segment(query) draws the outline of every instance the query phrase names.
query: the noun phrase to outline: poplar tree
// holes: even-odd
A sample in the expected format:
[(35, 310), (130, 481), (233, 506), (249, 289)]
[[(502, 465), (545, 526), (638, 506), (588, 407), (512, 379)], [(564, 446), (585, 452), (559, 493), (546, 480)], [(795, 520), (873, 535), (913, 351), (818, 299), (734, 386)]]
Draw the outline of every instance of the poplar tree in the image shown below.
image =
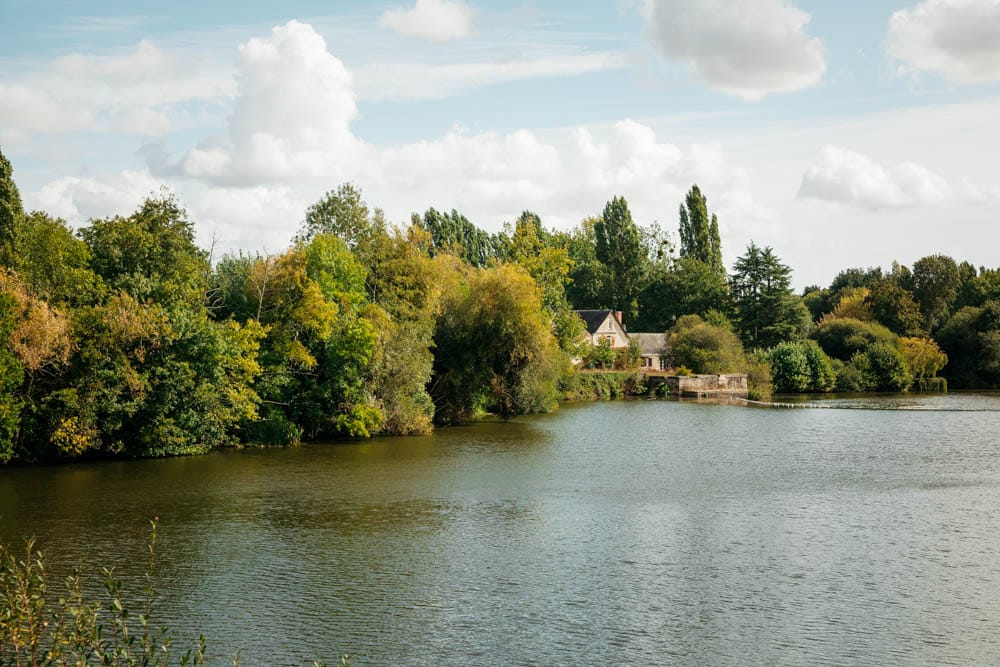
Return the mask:
[(725, 269), (722, 258), (718, 220), (716, 215), (709, 216), (706, 199), (697, 185), (693, 185), (687, 194), (684, 203), (680, 204), (679, 215), (680, 220), (679, 233), (681, 244), (680, 257), (695, 259), (708, 265), (717, 273), (724, 275)]
[(642, 287), (642, 281), (646, 260), (646, 253), (642, 243), (638, 228), (633, 221), (625, 198), (616, 196), (606, 204), (602, 217), (594, 225), (597, 258), (604, 266), (608, 276), (606, 300), (613, 309), (623, 311), (628, 322), (637, 315), (637, 297)]
[(13, 239), (16, 228), (23, 216), (23, 207), (19, 192), (12, 176), (12, 166), (0, 150), (0, 253), (4, 262), (10, 263), (10, 254), (13, 250)]

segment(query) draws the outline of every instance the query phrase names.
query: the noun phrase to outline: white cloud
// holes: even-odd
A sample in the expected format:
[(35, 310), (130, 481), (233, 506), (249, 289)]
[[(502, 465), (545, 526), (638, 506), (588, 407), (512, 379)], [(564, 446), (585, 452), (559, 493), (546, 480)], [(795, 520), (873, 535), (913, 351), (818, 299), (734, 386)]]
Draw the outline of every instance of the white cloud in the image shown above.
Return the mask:
[(328, 52), (325, 40), (309, 25), (291, 21), (273, 29), (269, 39), (252, 38), (240, 47), (237, 95), (233, 112), (228, 120), (227, 135), (192, 149), (180, 160), (179, 171), (185, 175), (229, 186), (248, 186), (322, 176), (335, 178), (347, 172), (337, 170), (338, 164), (349, 169), (361, 146), (348, 127), (357, 113), (351, 76), (343, 63)]
[(911, 8), (895, 12), (890, 19), (887, 40), (887, 52), (901, 64), (901, 71), (927, 71), (940, 73), (953, 82), (965, 84), (1000, 80), (1000, 0), (925, 0)]
[(353, 133), (352, 122), (357, 114), (351, 74), (328, 50), (325, 41), (308, 25), (292, 22), (274, 29), (268, 37), (248, 40), (239, 50), (238, 89), (224, 132), (186, 150), (175, 162), (163, 154), (163, 144), (152, 144), (144, 151), (150, 171), (122, 174), (108, 178), (66, 178), (55, 180), (31, 195), (32, 202), (78, 223), (88, 216), (130, 211), (162, 179), (187, 202), (201, 232), (210, 227), (226, 249), (282, 248), (299, 226), (305, 207), (328, 189), (349, 179), (362, 187), (368, 200), (384, 208), (390, 220), (401, 222), (429, 206), (460, 209), (479, 225), (494, 231), (525, 208), (536, 209), (550, 226), (569, 227), (585, 216), (597, 214), (613, 194), (625, 195), (638, 222), (675, 221), (677, 203), (694, 180), (716, 194), (732, 215), (762, 215), (746, 190), (746, 174), (735, 168), (719, 146), (702, 144), (684, 146), (663, 140), (650, 126), (628, 119), (610, 126), (548, 131), (472, 132), (456, 127), (437, 139), (386, 147), (369, 144)]
[(93, 79), (123, 83), (129, 83), (142, 80), (170, 78), (177, 72), (178, 64), (162, 50), (151, 42), (144, 40), (138, 43), (133, 52), (120, 55), (111, 55), (99, 56), (79, 54), (73, 54), (57, 59), (54, 63), (54, 68), (58, 73), (69, 77)]
[(787, 0), (664, 0), (647, 0), (644, 9), (650, 36), (663, 55), (669, 59), (687, 63), (708, 86), (722, 92), (753, 100), (771, 93), (794, 91), (816, 84), (825, 70), (824, 48), (820, 39), (807, 35), (804, 30), (812, 17)]
[(235, 88), (229, 68), (212, 67), (187, 54), (168, 52), (148, 41), (141, 41), (131, 50), (100, 55), (73, 53), (40, 66), (30, 65), (16, 71), (16, 76), (0, 83), (0, 140), (28, 137), (35, 134), (59, 133), (82, 130), (125, 133), (148, 137), (162, 136), (193, 115), (187, 105), (191, 102), (218, 102), (232, 97)]
[(956, 195), (953, 188), (945, 179), (923, 166), (910, 162), (904, 162), (885, 169), (868, 156), (835, 146), (826, 146), (820, 151), (819, 162), (804, 174), (798, 196), (834, 201), (870, 209), (905, 208), (942, 204)]
[(51, 214), (79, 224), (87, 219), (127, 214), (133, 211), (144, 198), (159, 191), (161, 183), (145, 171), (124, 171), (115, 176), (99, 178), (64, 177), (48, 183), (36, 192), (24, 193), (26, 208), (43, 210)]
[(445, 41), (469, 36), (472, 32), (473, 27), (474, 11), (461, 0), (417, 0), (411, 9), (393, 8), (385, 11), (379, 19), (379, 25), (402, 34), (418, 37), (434, 41)]
[(64, 105), (45, 89), (18, 84), (6, 85), (0, 82), (0, 141), (14, 141), (29, 133), (53, 133), (70, 132), (90, 127), (95, 117), (86, 104), (70, 106)]
[(370, 65), (358, 70), (357, 82), (358, 96), (365, 100), (396, 100), (444, 98), (473, 88), (526, 79), (573, 76), (604, 71), (624, 69), (627, 64), (624, 54), (612, 52), (599, 52), (564, 55), (542, 55), (499, 62), (475, 62), (438, 65), (411, 62)]

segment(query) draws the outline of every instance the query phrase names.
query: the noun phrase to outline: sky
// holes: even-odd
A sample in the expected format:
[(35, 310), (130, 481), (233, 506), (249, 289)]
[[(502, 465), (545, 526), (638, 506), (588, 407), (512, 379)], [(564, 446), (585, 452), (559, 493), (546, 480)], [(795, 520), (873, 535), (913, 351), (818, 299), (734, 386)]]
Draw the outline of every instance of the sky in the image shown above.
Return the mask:
[(179, 196), (195, 224), (199, 242), (215, 252), (279, 252), (289, 244), (309, 205), (343, 182), (352, 182), (397, 225), (429, 207), (459, 210), (484, 230), (495, 231), (529, 208), (550, 228), (569, 229), (617, 195), (626, 197), (637, 224), (658, 223), (676, 236), (678, 206), (692, 184), (698, 184), (719, 219), (725, 260), (730, 266), (751, 241), (770, 247), (793, 269), (794, 286), (827, 285), (842, 268), (908, 264), (934, 252), (996, 268), (1000, 261), (1000, 0), (593, 0), (518, 2), (454, 0), (192, 2), (0, 0), (0, 150), (11, 160), (26, 208), (43, 210), (80, 227), (90, 219), (130, 213), (147, 196), (165, 188)]

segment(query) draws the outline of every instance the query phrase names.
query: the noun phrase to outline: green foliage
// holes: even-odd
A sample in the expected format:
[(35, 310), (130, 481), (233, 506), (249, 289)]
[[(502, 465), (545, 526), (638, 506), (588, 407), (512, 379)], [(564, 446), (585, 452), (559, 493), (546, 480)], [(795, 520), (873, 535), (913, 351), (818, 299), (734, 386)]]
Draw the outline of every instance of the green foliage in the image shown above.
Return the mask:
[(830, 357), (847, 361), (856, 354), (863, 351), (873, 343), (882, 342), (894, 347), (898, 337), (885, 327), (873, 322), (864, 322), (850, 318), (842, 319), (824, 319), (811, 334), (811, 338), (817, 341), (822, 350)]
[(770, 355), (765, 350), (756, 350), (746, 356), (746, 371), (748, 378), (748, 396), (749, 400), (767, 401), (771, 399), (773, 388), (773, 379), (771, 371)]
[(0, 463), (8, 463), (15, 455), (15, 439), (20, 421), (20, 415), (23, 403), (16, 392), (23, 380), (23, 370), (11, 348), (10, 342), (12, 334), (17, 324), (16, 316), (18, 309), (18, 302), (10, 295), (0, 294)]
[(888, 280), (878, 280), (871, 283), (865, 298), (865, 303), (872, 318), (886, 327), (895, 334), (902, 336), (919, 336), (923, 330), (922, 326), (923, 318), (919, 306), (914, 299), (911, 293)]
[(90, 252), (86, 244), (74, 236), (72, 231), (62, 219), (53, 218), (39, 211), (24, 217), (14, 230), (12, 267), (35, 295), (54, 305), (59, 304), (84, 305), (102, 299), (103, 285), (100, 279), (90, 268)]
[(429, 391), (435, 405), (435, 419), (440, 423), (456, 423), (465, 421), (482, 411), (494, 411), (504, 418), (526, 413), (547, 411), (555, 408), (561, 356), (551, 330), (551, 324), (542, 308), (540, 291), (525, 270), (512, 265), (501, 265), (494, 268), (459, 272), (443, 296), (434, 336), (435, 349), (434, 372)]
[(596, 345), (590, 345), (583, 354), (583, 368), (607, 370), (613, 368), (616, 358), (616, 353), (609, 341), (605, 338), (601, 338)]
[(912, 375), (915, 380), (921, 380), (935, 377), (946, 365), (948, 361), (947, 355), (943, 353), (935, 341), (928, 338), (900, 338), (899, 343), (899, 351), (903, 356)]
[(631, 371), (600, 371), (598, 372), (579, 372), (570, 374), (565, 377), (560, 387), (563, 399), (580, 401), (601, 400), (617, 400), (628, 396), (645, 395), (647, 391), (642, 379), (642, 374)]
[(864, 353), (860, 353), (853, 358), (851, 363), (860, 369), (865, 380), (865, 386), (867, 390), (897, 392), (904, 391), (910, 386), (911, 377), (904, 358), (896, 348), (884, 342), (871, 344)]
[(671, 364), (676, 367), (685, 366), (697, 373), (727, 373), (738, 372), (744, 365), (743, 349), (736, 335), (729, 329), (709, 324), (697, 315), (682, 316), (669, 332), (667, 345)]
[(13, 249), (13, 239), (15, 231), (24, 215), (23, 207), (19, 191), (13, 179), (13, 169), (7, 158), (0, 151), (0, 259), (5, 263), (9, 263), (9, 255)]
[(670, 327), (679, 317), (692, 314), (705, 316), (710, 310), (725, 312), (730, 310), (728, 286), (724, 275), (714, 270), (709, 264), (695, 258), (683, 257), (676, 261), (670, 269), (656, 274), (639, 295), (639, 317), (632, 328), (639, 330), (663, 331)]
[(374, 216), (362, 199), (360, 190), (350, 183), (344, 183), (335, 190), (328, 191), (324, 197), (307, 209), (304, 223), (296, 238), (299, 243), (309, 243), (315, 236), (323, 234), (335, 236), (352, 249), (364, 244), (368, 238), (383, 227), (381, 211), (376, 211)]
[(451, 254), (462, 259), (475, 267), (483, 267), (500, 256), (503, 245), (502, 239), (478, 228), (463, 215), (453, 209), (448, 213), (442, 213), (430, 207), (422, 217), (414, 215), (412, 223), (429, 233), (429, 249), (431, 257), (440, 254)]
[(962, 388), (1000, 388), (1000, 301), (988, 301), (981, 307), (962, 307), (938, 331), (937, 340), (949, 359), (944, 371), (951, 385)]
[(716, 275), (725, 276), (725, 268), (723, 264), (718, 221), (714, 214), (709, 217), (706, 198), (701, 192), (697, 185), (693, 185), (680, 207), (679, 216), (680, 257), (699, 261), (704, 264)]
[(607, 306), (624, 313), (624, 321), (631, 321), (636, 317), (638, 309), (637, 299), (642, 286), (645, 268), (646, 253), (642, 245), (639, 230), (633, 221), (625, 198), (616, 196), (606, 204), (603, 214), (594, 225), (595, 249), (597, 259), (606, 269), (606, 292)]
[(637, 341), (633, 340), (629, 340), (628, 346), (615, 351), (614, 360), (614, 365), (617, 370), (638, 370), (640, 366), (642, 357), (642, 352), (641, 347)]
[(770, 350), (770, 358), (774, 390), (780, 393), (795, 393), (807, 391), (810, 380), (808, 365), (804, 351), (798, 343), (786, 342), (778, 345)]
[(835, 374), (830, 360), (813, 340), (780, 343), (769, 352), (774, 390), (780, 393), (825, 392), (833, 388), (835, 381)]
[(939, 254), (925, 257), (914, 263), (911, 275), (904, 286), (911, 291), (920, 307), (927, 329), (933, 332), (946, 321), (953, 305), (957, 298), (962, 281), (958, 266), (951, 257)]
[(163, 194), (158, 198), (149, 198), (128, 218), (117, 217), (92, 221), (91, 225), (79, 231), (91, 254), (91, 267), (113, 294), (123, 290), (140, 301), (152, 300), (167, 307), (177, 304), (195, 305), (203, 301), (210, 269), (207, 254), (194, 244), (193, 224), (174, 195)]
[(770, 247), (762, 248), (751, 242), (745, 254), (737, 259), (731, 279), (733, 298), (738, 314), (738, 331), (744, 344), (752, 348), (769, 348), (783, 341), (801, 338), (807, 334), (812, 323), (809, 312), (799, 297), (791, 293), (790, 286), (791, 270), (776, 257)]

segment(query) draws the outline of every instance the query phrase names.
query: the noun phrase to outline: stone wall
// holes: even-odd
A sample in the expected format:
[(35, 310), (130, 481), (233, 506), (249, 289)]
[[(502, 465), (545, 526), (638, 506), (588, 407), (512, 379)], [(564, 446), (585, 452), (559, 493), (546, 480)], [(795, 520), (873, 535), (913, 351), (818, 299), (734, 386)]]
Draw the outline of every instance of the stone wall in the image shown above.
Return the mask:
[(664, 379), (670, 395), (684, 397), (697, 397), (730, 396), (746, 397), (748, 393), (748, 380), (746, 374), (722, 374), (715, 375), (668, 376)]

